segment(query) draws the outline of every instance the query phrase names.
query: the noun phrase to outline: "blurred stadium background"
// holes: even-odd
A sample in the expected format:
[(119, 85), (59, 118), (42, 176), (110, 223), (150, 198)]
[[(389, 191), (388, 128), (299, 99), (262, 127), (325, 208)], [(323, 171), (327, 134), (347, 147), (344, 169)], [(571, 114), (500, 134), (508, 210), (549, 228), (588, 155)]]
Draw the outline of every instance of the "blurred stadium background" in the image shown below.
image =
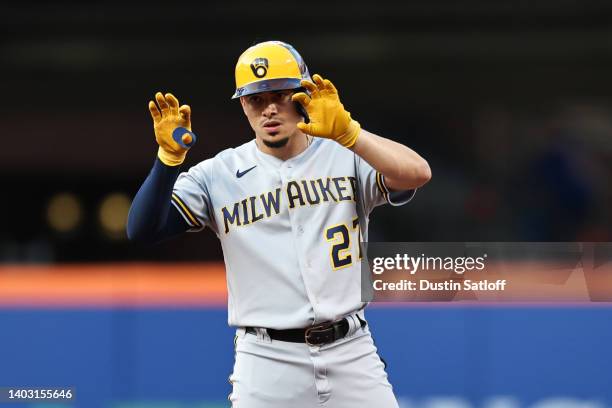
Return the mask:
[[(129, 203), (154, 161), (156, 150), (147, 104), (157, 90), (170, 91), (193, 108), (193, 125), (201, 140), (187, 159), (186, 167), (253, 137), (237, 101), (231, 101), (234, 62), (245, 47), (259, 40), (280, 39), (297, 47), (311, 70), (335, 81), (345, 105), (367, 130), (407, 143), (431, 162), (433, 179), (408, 207), (375, 209), (370, 235), (372, 241), (612, 241), (612, 2), (575, 0), (493, 2), (485, 0), (376, 2), (358, 0), (350, 3), (246, 2), (132, 5), (124, 2), (84, 3), (43, 3), (24, 1), (0, 7), (0, 133), (0, 175), (5, 192), (0, 204), (0, 386), (76, 386), (78, 408), (197, 408), (226, 406), (232, 360), (232, 330), (226, 326), (221, 249), (213, 233), (189, 234), (149, 249), (126, 241), (124, 227)], [(435, 408), (612, 407), (612, 309), (609, 305), (490, 307), (414, 305), (371, 307), (368, 315), (402, 407)]]

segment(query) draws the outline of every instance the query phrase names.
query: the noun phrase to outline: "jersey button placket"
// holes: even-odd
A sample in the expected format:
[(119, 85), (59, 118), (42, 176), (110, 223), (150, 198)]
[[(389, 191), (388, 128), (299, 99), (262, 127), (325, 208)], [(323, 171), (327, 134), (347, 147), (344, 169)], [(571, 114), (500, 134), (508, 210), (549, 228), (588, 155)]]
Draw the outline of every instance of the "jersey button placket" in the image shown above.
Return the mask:
[[(315, 306), (318, 302), (314, 294), (310, 289), (310, 281), (309, 272), (311, 268), (305, 261), (305, 254), (298, 251), (301, 249), (307, 247), (301, 243), (305, 230), (304, 226), (301, 224), (299, 207), (296, 207), (289, 210), (289, 218), (296, 244), (296, 252), (301, 275), (304, 282), (307, 295), (312, 305), (316, 321), (318, 313)], [(291, 181), (291, 171), (292, 163), (283, 163), (280, 168), (279, 171), (284, 189), (286, 189), (289, 181)]]

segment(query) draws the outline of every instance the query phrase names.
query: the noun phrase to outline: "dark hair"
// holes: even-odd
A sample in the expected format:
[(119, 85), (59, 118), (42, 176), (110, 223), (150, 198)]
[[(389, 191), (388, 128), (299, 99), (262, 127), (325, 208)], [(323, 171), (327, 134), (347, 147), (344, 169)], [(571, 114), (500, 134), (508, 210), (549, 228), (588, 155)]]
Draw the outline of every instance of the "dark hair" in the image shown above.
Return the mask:
[[(304, 123), (308, 123), (310, 122), (308, 114), (305, 108), (298, 102), (294, 102), (297, 111), (303, 118), (304, 116)], [(305, 92), (303, 93), (309, 94), (307, 90), (302, 87), (297, 88), (293, 89), (294, 93)]]

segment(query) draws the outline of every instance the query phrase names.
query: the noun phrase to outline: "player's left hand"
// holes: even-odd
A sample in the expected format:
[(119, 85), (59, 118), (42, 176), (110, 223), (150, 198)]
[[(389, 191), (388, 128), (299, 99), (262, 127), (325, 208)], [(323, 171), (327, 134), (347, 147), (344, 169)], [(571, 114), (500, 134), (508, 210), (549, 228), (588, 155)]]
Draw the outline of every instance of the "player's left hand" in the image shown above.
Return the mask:
[(298, 128), (309, 135), (332, 139), (348, 148), (352, 147), (355, 143), (359, 135), (361, 127), (358, 122), (352, 119), (349, 112), (345, 110), (343, 105), (340, 101), (337, 90), (330, 80), (324, 79), (316, 73), (313, 77), (314, 83), (307, 80), (301, 80), (301, 86), (305, 88), (310, 92), (310, 96), (303, 92), (297, 93), (292, 96), (292, 100), (300, 103), (307, 111), (310, 121), (308, 124), (301, 122), (297, 124)]

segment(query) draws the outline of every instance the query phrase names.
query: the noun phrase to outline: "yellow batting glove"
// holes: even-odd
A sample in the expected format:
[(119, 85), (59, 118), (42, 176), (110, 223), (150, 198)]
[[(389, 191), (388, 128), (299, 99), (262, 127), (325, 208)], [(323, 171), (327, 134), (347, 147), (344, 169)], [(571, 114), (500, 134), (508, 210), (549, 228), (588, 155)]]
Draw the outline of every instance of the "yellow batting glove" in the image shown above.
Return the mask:
[(310, 96), (303, 92), (297, 93), (292, 96), (292, 100), (300, 103), (307, 112), (310, 120), (308, 124), (301, 122), (297, 124), (298, 128), (309, 135), (331, 139), (348, 148), (352, 147), (355, 143), (359, 135), (361, 128), (358, 122), (352, 119), (349, 112), (345, 110), (343, 105), (340, 101), (337, 90), (330, 80), (324, 79), (316, 73), (313, 77), (314, 83), (307, 80), (302, 80), (301, 85), (309, 91)]
[(149, 101), (148, 107), (154, 122), (154, 129), (156, 140), (159, 146), (158, 153), (158, 158), (165, 164), (169, 166), (175, 166), (180, 165), (184, 160), (188, 149), (195, 143), (196, 139), (195, 135), (191, 130), (191, 108), (187, 105), (183, 105), (179, 107), (179, 103), (176, 97), (168, 92), (164, 95), (160, 92), (155, 93), (155, 100), (157, 104), (153, 101)]

